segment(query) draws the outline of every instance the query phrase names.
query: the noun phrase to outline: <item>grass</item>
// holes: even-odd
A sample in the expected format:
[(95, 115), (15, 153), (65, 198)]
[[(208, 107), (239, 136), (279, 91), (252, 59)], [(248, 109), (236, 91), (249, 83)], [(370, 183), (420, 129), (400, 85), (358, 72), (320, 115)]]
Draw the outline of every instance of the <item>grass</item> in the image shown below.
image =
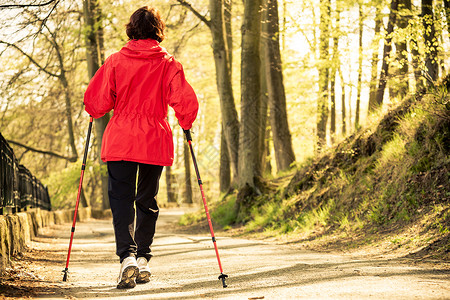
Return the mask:
[[(222, 200), (211, 204), (209, 210), (211, 219), (213, 223), (219, 225), (223, 229), (227, 230), (231, 228), (231, 225), (235, 222), (236, 218), (236, 212), (235, 208), (236, 196), (234, 195), (229, 195), (228, 197), (222, 198)], [(180, 218), (179, 225), (184, 226), (195, 224), (199, 223), (207, 219), (203, 210), (198, 210), (200, 211), (185, 214)]]
[(182, 226), (186, 226), (188, 225), (195, 224), (205, 219), (204, 214), (201, 214), (197, 212), (192, 212), (194, 213), (187, 213), (182, 216), (179, 221), (178, 224)]
[(380, 156), (376, 163), (375, 172), (380, 173), (385, 171), (389, 166), (393, 164), (397, 164), (401, 161), (405, 154), (406, 150), (405, 146), (407, 141), (399, 134), (394, 134), (393, 139), (384, 145), (382, 151), (380, 152)]
[(231, 195), (231, 196), (224, 199), (216, 205), (215, 206), (213, 211), (211, 211), (211, 216), (213, 220), (217, 223), (223, 228), (227, 227), (226, 229), (230, 228), (230, 226), (236, 219), (236, 212), (235, 207), (236, 197), (235, 195)]

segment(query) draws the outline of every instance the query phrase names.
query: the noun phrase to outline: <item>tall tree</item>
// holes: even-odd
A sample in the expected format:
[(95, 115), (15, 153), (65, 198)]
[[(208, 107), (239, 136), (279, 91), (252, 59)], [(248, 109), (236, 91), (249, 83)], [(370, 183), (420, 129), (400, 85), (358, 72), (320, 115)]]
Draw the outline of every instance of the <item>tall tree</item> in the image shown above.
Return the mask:
[[(339, 58), (338, 48), (339, 44), (339, 36), (341, 35), (340, 28), (340, 2), (338, 1), (336, 2), (335, 19), (335, 23), (333, 32), (332, 37), (333, 35), (333, 43), (331, 65), (330, 90), (330, 99), (331, 103), (330, 114), (330, 134), (332, 143), (334, 143), (334, 140), (336, 132), (336, 79), (338, 67), (340, 63)], [(341, 86), (343, 87), (343, 82), (341, 82)]]
[(389, 77), (389, 66), (390, 54), (392, 47), (392, 35), (394, 27), (396, 21), (396, 17), (398, 8), (398, 0), (392, 0), (391, 3), (387, 29), (384, 42), (383, 57), (383, 61), (379, 81), (375, 102), (375, 106), (378, 107), (382, 106), (388, 75)]
[(266, 76), (270, 113), (270, 121), (272, 133), (276, 163), (278, 171), (289, 169), (291, 165), (295, 160), (295, 155), (293, 149), (291, 136), (289, 128), (286, 104), (286, 97), (283, 78), (282, 65), (280, 47), (280, 39), (278, 9), (278, 0), (265, 0), (266, 9), (264, 18), (265, 20), (265, 33), (263, 42), (265, 46), (264, 57), (264, 67)]
[(341, 104), (342, 124), (342, 132), (343, 136), (345, 136), (347, 132), (347, 128), (346, 115), (347, 117), (346, 108), (346, 100), (345, 102), (346, 96), (346, 90), (345, 92), (346, 83), (345, 83), (341, 68), (339, 65), (338, 72), (341, 84)]
[(319, 94), (317, 106), (317, 151), (321, 152), (326, 143), (326, 131), (329, 112), (329, 100), (328, 102), (329, 94), (328, 84), (329, 82), (329, 40), (330, 36), (331, 0), (321, 0), (320, 3), (320, 43), (319, 72)]
[(237, 202), (236, 200), (237, 208), (240, 212), (248, 196), (254, 195), (258, 191), (257, 182), (257, 177), (261, 175), (258, 168), (260, 155), (260, 123), (261, 96), (260, 73), (260, 44), (261, 0), (244, 0), (244, 13), (242, 27), (241, 60), (241, 107), (240, 140), (239, 174), (239, 183), (240, 187)]
[[(390, 96), (394, 98), (397, 97), (403, 98), (409, 91), (408, 68), (408, 49), (407, 45), (408, 41), (407, 38), (400, 35), (395, 41), (396, 55), (395, 53), (396, 61), (396, 67), (394, 71), (395, 76), (392, 84), (390, 87)], [(398, 12), (397, 21), (397, 27), (401, 30), (406, 30), (408, 23), (409, 16), (411, 15), (410, 9), (411, 7), (411, 0), (399, 0)]]
[[(231, 163), (230, 154), (228, 148), (228, 144), (226, 140), (224, 128), (222, 124), (221, 129), (221, 141), (220, 152), (219, 181), (219, 185), (221, 193), (226, 193), (230, 191), (231, 185), (231, 169), (230, 167)], [(233, 49), (232, 40), (233, 42), (232, 33), (232, 26), (231, 22), (232, 16), (232, 4), (231, 0), (224, 0), (224, 12), (223, 16), (224, 18), (225, 37), (227, 48), (228, 60), (227, 60), (230, 77), (232, 79), (232, 67)]]
[(258, 173), (265, 174), (266, 158), (265, 143), (266, 133), (268, 128), (269, 117), (268, 119), (269, 105), (268, 80), (268, 75), (265, 70), (266, 58), (265, 54), (267, 51), (265, 42), (264, 42), (268, 35), (267, 27), (269, 23), (268, 23), (266, 18), (267, 12), (267, 5), (266, 0), (263, 0), (263, 5), (261, 17), (262, 17), (261, 24), (260, 54), (261, 59), (260, 82), (261, 83), (260, 92), (261, 97), (260, 102), (260, 123), (258, 127), (259, 129), (259, 142), (258, 149), (262, 149), (258, 153), (260, 157), (258, 159), (258, 165), (255, 167), (259, 170)]
[(372, 48), (371, 71), (370, 92), (369, 96), (368, 113), (372, 112), (377, 106), (376, 104), (377, 82), (379, 54), (379, 43), (382, 18), (381, 10), (379, 1), (374, 1), (375, 11), (375, 20), (374, 35), (372, 43)]
[[(409, 41), (409, 46), (411, 53), (411, 57), (412, 67), (414, 72), (415, 86), (415, 90), (418, 91), (422, 90), (424, 87), (424, 76), (422, 75), (423, 65), (423, 58), (419, 51), (419, 42), (422, 38), (419, 31), (416, 31), (412, 37)], [(413, 9), (416, 10), (410, 2), (406, 1), (404, 5), (410, 4), (412, 5), (405, 7), (410, 11), (410, 15), (406, 17), (412, 20), (417, 19), (418, 16), (412, 13)]]
[[(225, 26), (224, 11), (224, 0), (210, 0), (210, 13), (211, 17), (210, 26), (213, 43), (212, 42), (216, 71), (216, 78), (220, 101), (222, 116), (222, 120), (226, 141), (231, 162), (233, 178), (233, 182), (237, 182), (238, 178), (239, 124), (237, 113), (235, 106), (234, 98), (231, 79), (231, 43), (231, 31), (225, 31), (230, 25)], [(229, 16), (226, 18), (228, 25)]]
[(358, 69), (357, 90), (357, 94), (355, 114), (355, 129), (358, 129), (360, 126), (360, 112), (361, 100), (362, 78), (363, 53), (363, 11), (362, 2), (359, 2), (359, 16), (358, 20), (359, 26), (359, 37), (358, 60)]
[[(103, 31), (101, 11), (98, 0), (83, 0), (83, 6), (85, 25), (86, 56), (88, 68), (88, 74), (90, 80), (93, 77), (104, 61), (104, 54)], [(104, 131), (110, 119), (109, 114), (106, 114), (102, 117), (95, 120), (95, 137), (97, 140), (98, 153), (101, 152), (102, 139)], [(100, 172), (102, 191), (102, 209), (109, 209), (108, 188), (108, 177), (106, 172)], [(98, 161), (102, 169), (106, 169), (106, 165), (98, 155)]]
[[(233, 185), (237, 185), (238, 179), (239, 138), (239, 122), (237, 112), (235, 105), (231, 77), (231, 46), (231, 35), (230, 24), (224, 17), (228, 19), (231, 7), (229, 0), (224, 5), (224, 0), (210, 0), (209, 4), (211, 20), (207, 19), (201, 14), (188, 2), (184, 0), (176, 0), (182, 5), (190, 10), (201, 20), (208, 26), (211, 32), (213, 42), (212, 42), (216, 71), (216, 81), (219, 94), (223, 127), (230, 157), (233, 180)], [(228, 10), (225, 14), (225, 6)]]
[(425, 58), (426, 76), (427, 80), (433, 82), (437, 80), (439, 74), (438, 63), (438, 53), (437, 49), (438, 45), (438, 40), (434, 23), (435, 22), (433, 10), (433, 0), (422, 0), (422, 15), (421, 13), (424, 29), (424, 36), (423, 36), (425, 44)]

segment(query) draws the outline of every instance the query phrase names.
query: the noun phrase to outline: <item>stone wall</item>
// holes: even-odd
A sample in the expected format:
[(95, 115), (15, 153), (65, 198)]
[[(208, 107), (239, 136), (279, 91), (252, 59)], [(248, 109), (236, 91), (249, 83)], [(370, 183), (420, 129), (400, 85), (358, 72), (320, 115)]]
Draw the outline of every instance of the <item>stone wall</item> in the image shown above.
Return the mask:
[[(0, 275), (9, 266), (11, 257), (20, 253), (26, 249), (27, 245), (38, 233), (40, 228), (57, 224), (68, 224), (68, 232), (70, 232), (70, 224), (73, 220), (74, 210), (49, 211), (38, 209), (31, 209), (30, 211), (9, 215), (0, 215)], [(83, 221), (89, 219), (91, 216), (91, 208), (79, 208), (77, 216), (77, 221)]]

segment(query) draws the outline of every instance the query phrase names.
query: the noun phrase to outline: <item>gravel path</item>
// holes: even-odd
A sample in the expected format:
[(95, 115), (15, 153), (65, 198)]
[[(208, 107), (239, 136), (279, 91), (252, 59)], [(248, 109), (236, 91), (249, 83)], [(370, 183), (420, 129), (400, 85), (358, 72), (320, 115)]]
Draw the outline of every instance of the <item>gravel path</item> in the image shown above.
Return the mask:
[(68, 282), (62, 282), (62, 272), (64, 268), (70, 230), (70, 225), (56, 226), (43, 230), (41, 235), (32, 242), (31, 251), (25, 254), (24, 261), (29, 261), (23, 267), (36, 277), (32, 286), (32, 298), (47, 299), (103, 298), (128, 299), (331, 299), (450, 299), (450, 271), (448, 266), (436, 264), (415, 264), (411, 260), (324, 253), (301, 250), (297, 247), (220, 236), (216, 234), (224, 271), (229, 277), (225, 290), (217, 278), (220, 273), (210, 236), (206, 234), (176, 234), (173, 225), (183, 212), (179, 209), (162, 209), (153, 248), (154, 257), (151, 262), (152, 277), (150, 282), (128, 290), (117, 290), (115, 282), (119, 269), (118, 260), (114, 253), (115, 249), (111, 220), (94, 220), (77, 224), (72, 254), (69, 268), (70, 272)]

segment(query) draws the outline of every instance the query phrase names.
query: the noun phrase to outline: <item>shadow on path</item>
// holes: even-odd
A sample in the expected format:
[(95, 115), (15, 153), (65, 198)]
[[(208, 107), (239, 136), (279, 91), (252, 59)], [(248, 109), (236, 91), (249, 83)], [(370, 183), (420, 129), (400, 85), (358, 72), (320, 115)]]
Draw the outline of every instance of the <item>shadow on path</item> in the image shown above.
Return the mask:
[(152, 250), (155, 256), (151, 260), (152, 277), (151, 282), (129, 290), (117, 290), (115, 281), (119, 268), (118, 260), (115, 254), (114, 238), (110, 220), (94, 220), (78, 224), (69, 269), (69, 282), (62, 282), (62, 273), (65, 263), (69, 232), (67, 226), (54, 226), (44, 231), (32, 245), (32, 250), (25, 254), (24, 260), (30, 264), (26, 267), (39, 277), (37, 279), (23, 282), (24, 293), (33, 297), (49, 299), (81, 298), (150, 299), (202, 299), (206, 298), (243, 299), (258, 297), (267, 299), (328, 298), (338, 299), (397, 298), (450, 299), (450, 269), (436, 265), (427, 267), (414, 265), (411, 260), (399, 259), (358, 258), (347, 255), (315, 252), (295, 249), (289, 246), (272, 244), (240, 239), (218, 237), (219, 250), (225, 273), (231, 276), (227, 280), (229, 287), (224, 289), (218, 279), (219, 272), (216, 257), (210, 237), (203, 235), (190, 235), (173, 233), (174, 214), (168, 214), (166, 219), (163, 210), (158, 223), (157, 233)]

